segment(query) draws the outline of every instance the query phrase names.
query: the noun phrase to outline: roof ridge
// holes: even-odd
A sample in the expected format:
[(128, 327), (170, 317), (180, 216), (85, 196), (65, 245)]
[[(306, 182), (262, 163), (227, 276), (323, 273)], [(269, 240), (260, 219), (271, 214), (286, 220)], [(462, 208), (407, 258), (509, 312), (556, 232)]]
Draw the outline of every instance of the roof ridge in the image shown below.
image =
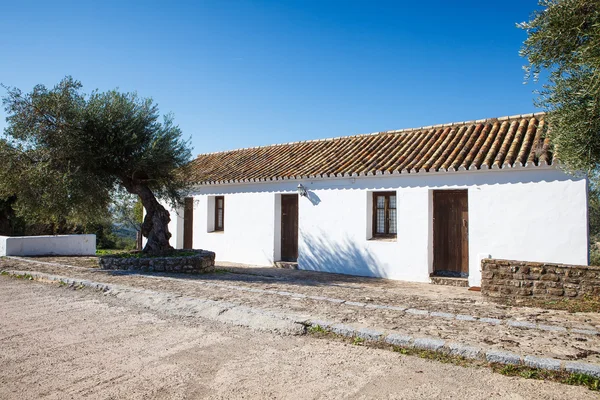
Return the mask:
[(257, 149), (280, 146), (319, 142), (331, 141), (350, 138), (369, 136), (384, 134), (403, 133), (418, 131), (428, 129), (456, 126), (463, 126), (469, 124), (473, 124), (484, 123), (492, 121), (507, 121), (541, 116), (546, 114), (546, 112), (535, 112), (537, 113), (518, 114), (510, 116), (496, 117), (474, 120), (448, 123), (426, 126), (393, 130), (375, 132), (328, 138), (303, 140), (299, 141), (258, 146), (249, 147), (198, 154), (196, 158), (203, 156), (222, 154), (246, 150)]

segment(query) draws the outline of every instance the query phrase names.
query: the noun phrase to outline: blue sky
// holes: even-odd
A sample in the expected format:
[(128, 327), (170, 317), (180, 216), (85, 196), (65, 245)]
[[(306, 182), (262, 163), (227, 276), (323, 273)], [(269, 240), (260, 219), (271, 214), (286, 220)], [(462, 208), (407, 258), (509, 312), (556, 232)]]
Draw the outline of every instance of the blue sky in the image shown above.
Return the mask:
[[(0, 82), (28, 91), (39, 82), (51, 87), (67, 74), (83, 82), (85, 91), (118, 88), (155, 99), (163, 113), (172, 112), (186, 137), (192, 137), (193, 154), (260, 145), (339, 136), (533, 112), (534, 84), (523, 85), (523, 60), (517, 54), (526, 34), (514, 25), (527, 19), (537, 6), (537, 0), (473, 1), (450, 1), (254, 0), (221, 0), (180, 2), (74, 1), (3, 1), (0, 16)], [(0, 113), (0, 130), (6, 126), (4, 109)]]

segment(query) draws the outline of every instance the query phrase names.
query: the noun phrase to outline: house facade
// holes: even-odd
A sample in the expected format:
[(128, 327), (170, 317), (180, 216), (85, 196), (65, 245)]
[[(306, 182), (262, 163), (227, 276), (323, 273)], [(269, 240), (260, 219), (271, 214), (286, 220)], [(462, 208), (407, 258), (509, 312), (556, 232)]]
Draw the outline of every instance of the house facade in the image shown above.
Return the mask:
[(201, 155), (192, 162), (187, 172), (194, 185), (181, 209), (171, 211), (171, 244), (178, 248), (202, 248), (216, 252), (217, 260), (265, 266), (281, 261), (296, 262), (300, 269), (423, 282), (429, 282), (432, 276), (447, 276), (468, 279), (469, 286), (479, 286), (481, 279), (480, 260), (488, 257), (529, 261), (588, 264), (587, 178), (567, 174), (557, 167), (547, 137), (543, 114), (524, 115), (322, 140), (293, 143)]

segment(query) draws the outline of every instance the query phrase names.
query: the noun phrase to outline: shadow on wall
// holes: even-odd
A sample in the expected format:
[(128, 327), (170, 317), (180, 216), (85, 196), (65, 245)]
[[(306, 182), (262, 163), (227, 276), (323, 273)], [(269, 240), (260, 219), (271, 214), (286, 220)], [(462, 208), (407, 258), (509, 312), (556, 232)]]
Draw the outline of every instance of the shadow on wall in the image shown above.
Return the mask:
[(313, 191), (307, 191), (307, 196), (306, 196), (309, 200), (314, 206), (318, 205), (321, 201), (320, 197)]
[(346, 238), (342, 242), (330, 240), (324, 232), (320, 236), (309, 234), (301, 233), (302, 240), (300, 244), (298, 265), (301, 269), (306, 270), (371, 277), (379, 277), (386, 278), (387, 276), (385, 271), (371, 254), (357, 247), (355, 243)]

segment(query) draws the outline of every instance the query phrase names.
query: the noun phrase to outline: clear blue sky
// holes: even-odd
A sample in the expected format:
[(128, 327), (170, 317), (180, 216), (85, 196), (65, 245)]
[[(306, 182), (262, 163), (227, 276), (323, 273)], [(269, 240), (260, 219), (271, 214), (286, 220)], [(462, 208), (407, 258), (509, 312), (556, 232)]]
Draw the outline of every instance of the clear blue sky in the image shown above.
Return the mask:
[[(523, 85), (523, 61), (517, 53), (526, 35), (514, 25), (527, 19), (537, 6), (537, 0), (473, 1), (446, 1), (259, 0), (161, 1), (5, 1), (0, 9), (0, 82), (28, 91), (39, 82), (51, 87), (67, 74), (83, 82), (85, 90), (118, 88), (154, 98), (163, 113), (172, 112), (187, 138), (191, 136), (195, 154), (243, 147), (354, 134), (532, 112), (535, 84)], [(6, 115), (2, 109), (0, 127), (4, 128)]]

